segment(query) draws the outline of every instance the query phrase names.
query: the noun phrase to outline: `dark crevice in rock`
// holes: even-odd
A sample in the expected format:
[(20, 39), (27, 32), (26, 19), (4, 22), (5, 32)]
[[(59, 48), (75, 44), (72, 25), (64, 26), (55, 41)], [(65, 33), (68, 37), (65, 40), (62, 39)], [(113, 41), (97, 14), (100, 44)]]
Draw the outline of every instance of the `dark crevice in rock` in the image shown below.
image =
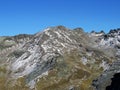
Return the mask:
[(120, 73), (116, 73), (112, 79), (111, 78), (112, 82), (111, 85), (106, 87), (106, 90), (120, 90), (120, 84), (119, 86), (120, 82)]
[[(109, 68), (109, 69), (105, 71), (95, 80), (94, 79), (92, 84), (95, 90), (120, 90), (120, 89), (120, 88), (119, 85), (118, 85), (120, 83), (120, 73), (119, 74), (120, 66), (120, 60), (118, 60), (113, 63), (112, 64)], [(117, 84), (119, 89), (112, 89), (111, 88), (112, 85), (114, 87), (115, 83)], [(116, 85), (115, 87), (117, 88), (117, 87)], [(118, 78), (119, 80), (117, 81)], [(116, 81), (115, 80), (116, 78)]]

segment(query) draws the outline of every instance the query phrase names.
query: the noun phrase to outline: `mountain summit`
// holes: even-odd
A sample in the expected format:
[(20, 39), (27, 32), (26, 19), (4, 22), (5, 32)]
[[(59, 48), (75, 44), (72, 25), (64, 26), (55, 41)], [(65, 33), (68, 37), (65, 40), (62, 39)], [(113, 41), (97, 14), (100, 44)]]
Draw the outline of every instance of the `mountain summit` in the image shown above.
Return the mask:
[(42, 32), (37, 33), (33, 35), (22, 34), (14, 36), (8, 37), (0, 37), (0, 86), (1, 90), (105, 90), (106, 87), (110, 85), (111, 79), (115, 74), (120, 72), (120, 66), (119, 68), (120, 63), (118, 63), (120, 59), (120, 31), (119, 29), (111, 30), (107, 35), (103, 32), (96, 33), (96, 32), (87, 33), (86, 34), (82, 28), (77, 28), (73, 30), (67, 28), (63, 26), (57, 26), (55, 27), (50, 27), (46, 29)]

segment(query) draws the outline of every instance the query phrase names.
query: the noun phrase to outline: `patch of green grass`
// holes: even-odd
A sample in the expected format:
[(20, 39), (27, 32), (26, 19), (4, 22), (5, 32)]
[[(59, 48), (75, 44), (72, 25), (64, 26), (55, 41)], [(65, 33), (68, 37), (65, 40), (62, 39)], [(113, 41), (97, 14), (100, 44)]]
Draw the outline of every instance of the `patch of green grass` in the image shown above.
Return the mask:
[(29, 90), (29, 87), (27, 87), (25, 81), (24, 77), (20, 77), (22, 78), (17, 79), (14, 86), (10, 85), (12, 86), (8, 85), (7, 89), (10, 90)]

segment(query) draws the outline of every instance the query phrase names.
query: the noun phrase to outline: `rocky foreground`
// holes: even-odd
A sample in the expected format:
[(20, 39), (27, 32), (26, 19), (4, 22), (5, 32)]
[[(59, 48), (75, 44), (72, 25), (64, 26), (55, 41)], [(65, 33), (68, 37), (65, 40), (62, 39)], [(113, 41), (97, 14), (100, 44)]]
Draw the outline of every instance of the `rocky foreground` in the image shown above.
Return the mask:
[(85, 33), (82, 28), (77, 28), (73, 30), (71, 30), (63, 26), (57, 26), (55, 27), (51, 27), (46, 29), (42, 32), (37, 33), (33, 35), (28, 35), (24, 34), (8, 37), (9, 36), (0, 37), (0, 90), (106, 90), (106, 87), (110, 85), (111, 83), (111, 79), (116, 73), (120, 73), (120, 29), (116, 29), (112, 30), (107, 34), (106, 35), (103, 31), (96, 33), (97, 32)]

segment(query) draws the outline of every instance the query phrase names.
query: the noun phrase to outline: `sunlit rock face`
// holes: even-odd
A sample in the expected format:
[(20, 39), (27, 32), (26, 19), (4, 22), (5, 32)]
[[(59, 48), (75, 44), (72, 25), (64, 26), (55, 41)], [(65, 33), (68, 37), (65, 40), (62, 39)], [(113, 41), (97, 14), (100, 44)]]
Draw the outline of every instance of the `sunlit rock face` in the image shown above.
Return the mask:
[[(42, 32), (37, 33), (33, 35), (28, 35), (24, 34), (11, 37), (0, 37), (0, 83), (1, 81), (0, 87), (3, 90), (92, 90), (96, 89), (99, 90), (103, 90), (109, 85), (112, 77), (113, 77), (114, 73), (119, 72), (119, 63), (115, 62), (119, 62), (120, 54), (120, 30), (114, 30), (109, 32), (111, 33), (105, 34), (103, 31), (98, 33), (93, 32), (91, 33), (85, 33), (83, 29), (81, 28), (77, 28), (73, 30), (67, 28), (63, 26), (57, 26), (55, 27), (50, 27), (46, 29)], [(101, 82), (106, 84), (105, 85), (104, 87), (100, 86)], [(100, 89), (100, 88), (104, 88), (104, 89)], [(105, 77), (104, 75), (105, 72)]]
[[(114, 53), (113, 54), (116, 58), (116, 60), (110, 64), (110, 67), (101, 74), (97, 79), (93, 81), (93, 86), (95, 86), (95, 90), (106, 90), (106, 86), (108, 90), (112, 90), (113, 89), (109, 89), (113, 87), (112, 86), (108, 88), (107, 86), (108, 86), (112, 83), (113, 83), (111, 79), (112, 78), (113, 78), (116, 73), (120, 73), (120, 50), (119, 45), (120, 47), (120, 40), (119, 42), (120, 36), (120, 29), (115, 30), (117, 29), (114, 30), (112, 30), (107, 34), (105, 34), (102, 38), (100, 37), (101, 38), (99, 42), (100, 42), (99, 44), (99, 48), (105, 47), (103, 48), (109, 48), (109, 50), (112, 49), (114, 49)], [(106, 54), (109, 54), (109, 51), (107, 51), (108, 53)], [(114, 90), (118, 90), (120, 89), (116, 89)]]

